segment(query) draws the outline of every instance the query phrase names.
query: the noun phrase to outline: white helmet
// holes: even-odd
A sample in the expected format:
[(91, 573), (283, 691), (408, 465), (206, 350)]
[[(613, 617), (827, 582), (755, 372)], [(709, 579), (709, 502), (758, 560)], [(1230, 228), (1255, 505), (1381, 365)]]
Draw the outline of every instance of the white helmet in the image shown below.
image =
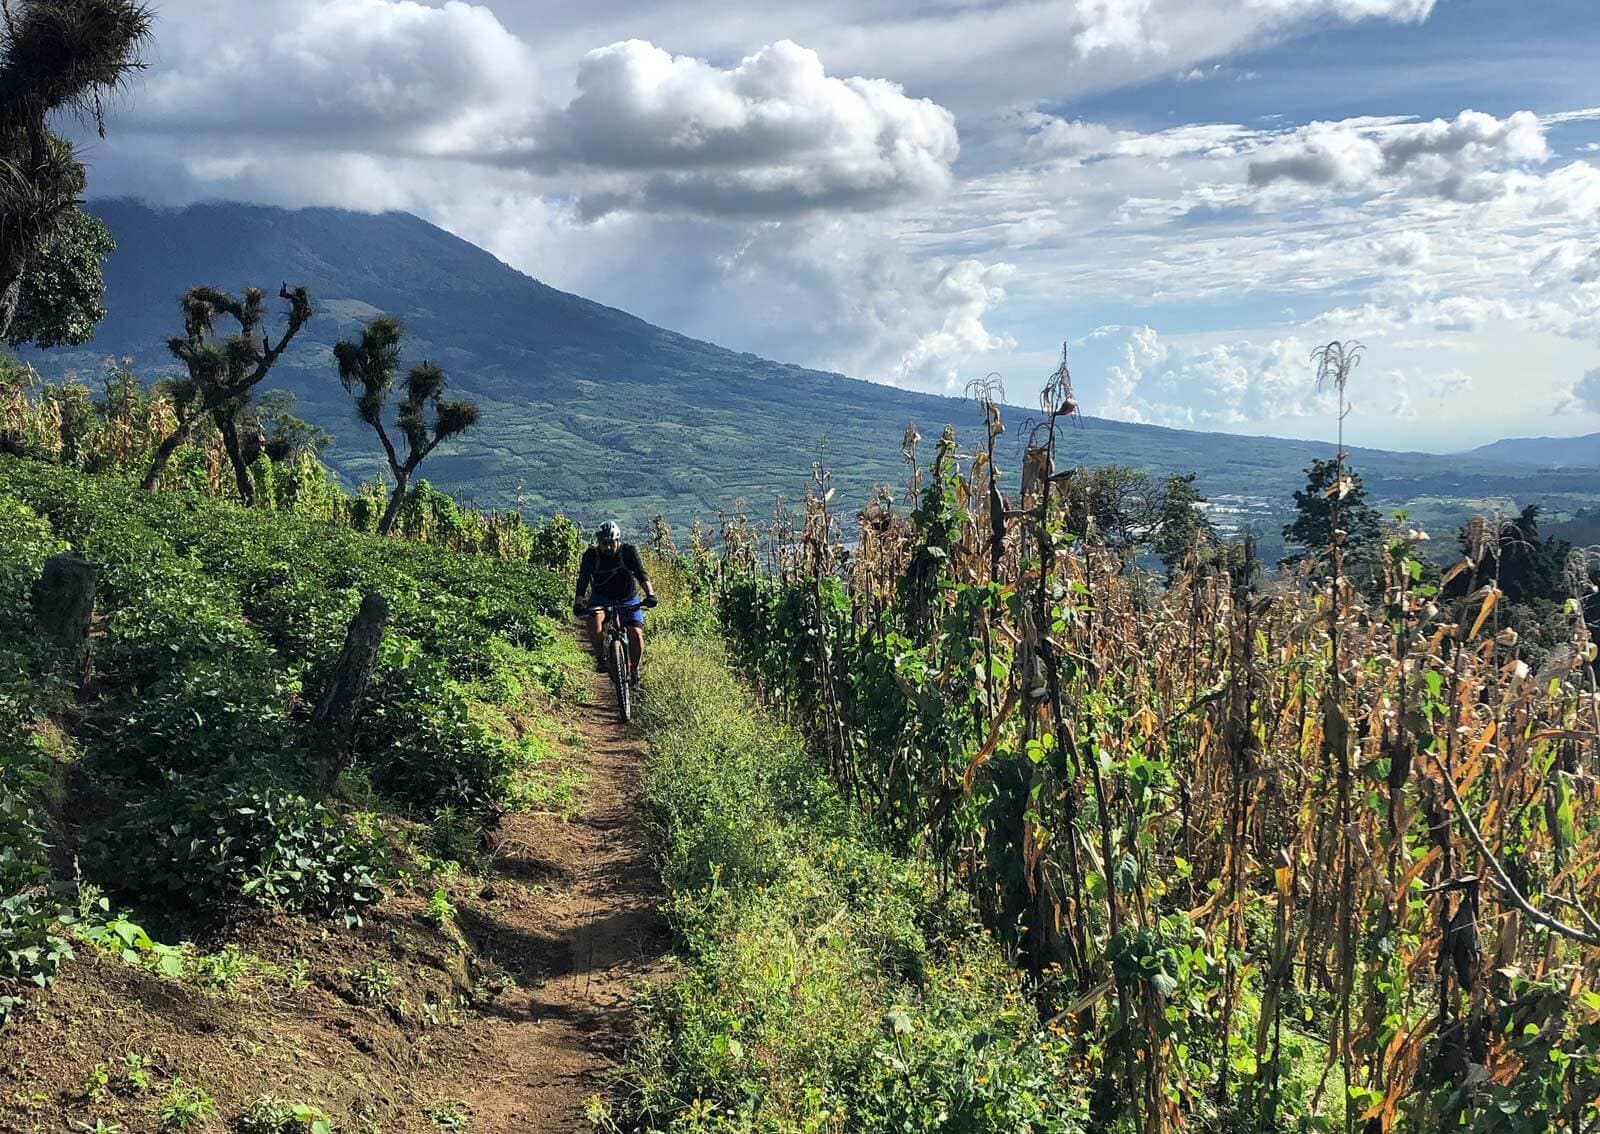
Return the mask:
[(621, 528), (617, 522), (608, 520), (601, 525), (597, 533), (598, 542), (613, 543), (621, 543)]

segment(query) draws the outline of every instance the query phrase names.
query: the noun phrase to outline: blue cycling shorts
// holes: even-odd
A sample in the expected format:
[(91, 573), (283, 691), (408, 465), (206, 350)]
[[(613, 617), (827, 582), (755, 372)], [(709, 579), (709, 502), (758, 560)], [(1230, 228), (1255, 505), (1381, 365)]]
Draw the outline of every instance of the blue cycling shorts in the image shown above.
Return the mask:
[(617, 604), (611, 601), (590, 598), (588, 608), (591, 612), (602, 610), (612, 605), (622, 605), (620, 616), (624, 625), (638, 627), (643, 627), (645, 623), (644, 608), (637, 598), (625, 604)]

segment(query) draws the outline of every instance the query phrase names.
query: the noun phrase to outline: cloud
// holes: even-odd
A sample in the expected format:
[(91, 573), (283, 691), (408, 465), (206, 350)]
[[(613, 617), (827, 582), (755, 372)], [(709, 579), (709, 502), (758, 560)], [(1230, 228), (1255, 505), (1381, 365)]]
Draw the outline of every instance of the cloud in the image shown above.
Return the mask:
[(989, 265), (969, 258), (943, 270), (928, 290), (929, 305), (944, 315), (938, 327), (923, 334), (897, 361), (890, 372), (897, 382), (910, 378), (940, 377), (948, 390), (959, 386), (963, 367), (971, 358), (990, 351), (1015, 349), (1015, 340), (991, 333), (981, 321), (988, 310), (1006, 297), (1002, 286), (1015, 272), (1014, 266), (1004, 263)]
[(1232, 80), (1242, 82), (1252, 81), (1258, 77), (1255, 71), (1239, 71), (1216, 62), (1207, 68), (1195, 67), (1178, 73), (1175, 77), (1179, 83), (1191, 83), (1224, 80)]
[(135, 131), (182, 138), (195, 153), (248, 148), (269, 139), (296, 143), (300, 148), (418, 156), (462, 156), (507, 143), (526, 129), (537, 104), (537, 60), (529, 46), (509, 31), (488, 7), (451, 0), (438, 8), (408, 0), (287, 0), (264, 6), (244, 0), (223, 0), (200, 11), (166, 10), (159, 30), (161, 55), (146, 81), (133, 89), (123, 123)]
[(1414, 230), (1405, 230), (1375, 242), (1373, 248), (1379, 262), (1388, 265), (1402, 267), (1413, 267), (1426, 264), (1432, 254), (1432, 244), (1426, 232)]
[(1502, 185), (1489, 171), (1500, 165), (1536, 162), (1549, 156), (1542, 123), (1531, 111), (1519, 111), (1504, 119), (1467, 109), (1452, 120), (1438, 119), (1421, 123), (1367, 125), (1358, 121), (1312, 123), (1293, 132), (1248, 165), (1248, 184), (1261, 188), (1283, 180), (1347, 190), (1371, 189), (1383, 180), (1404, 178), (1426, 192), (1452, 200), (1480, 200), (1497, 195)]
[(814, 208), (871, 208), (946, 189), (959, 148), (955, 121), (950, 112), (926, 99), (909, 98), (897, 85), (877, 79), (831, 77), (816, 53), (786, 40), (766, 46), (726, 70), (632, 39), (590, 52), (579, 67), (576, 98), (545, 121), (543, 137), (524, 157), (540, 171), (569, 168), (643, 175), (636, 180), (586, 196), (586, 211), (593, 215), (624, 207), (656, 211), (783, 214)]
[[(1316, 389), (1309, 336), (1296, 333), (1270, 337), (1235, 333), (1189, 333), (1165, 338), (1150, 326), (1103, 326), (1071, 344), (1089, 412), (1116, 419), (1174, 427), (1244, 431), (1289, 430), (1302, 435), (1316, 432), (1318, 420), (1332, 416), (1337, 401), (1333, 392)], [(1362, 371), (1352, 382), (1347, 396), (1370, 429), (1374, 418), (1413, 420), (1447, 418), (1476, 386), (1470, 373), (1432, 362), (1427, 352), (1397, 351), (1385, 340), (1369, 356), (1388, 363), (1383, 371)], [(1103, 363), (1104, 382), (1094, 382)]]
[(1149, 133), (1116, 129), (1103, 124), (1039, 114), (1024, 115), (1024, 124), (1031, 131), (1026, 137), (1025, 148), (1032, 157), (1083, 162), (1119, 158), (1167, 160), (1182, 157), (1223, 160), (1237, 156), (1240, 148), (1254, 148), (1267, 135), (1260, 131), (1228, 123), (1191, 124)]
[(1075, 50), (1080, 57), (1112, 51), (1165, 54), (1169, 49), (1167, 42), (1156, 35), (1149, 20), (1154, 4), (1153, 0), (1075, 0), (1073, 7), (1078, 20), (1078, 32), (1074, 40)]
[[(1172, 424), (1321, 431), (1306, 389), (1305, 344), (1353, 334), (1374, 344), (1372, 373), (1365, 419), (1402, 444), (1458, 444), (1447, 421), (1427, 412), (1398, 428), (1386, 401), (1404, 392), (1413, 413), (1428, 403), (1429, 373), (1482, 374), (1453, 409), (1456, 428), (1503, 428), (1516, 413), (1547, 415), (1595, 360), (1600, 337), (1599, 163), (1579, 149), (1595, 111), (1529, 115), (1306, 119), (1343, 104), (1324, 65), (1297, 59), (1293, 37), (1310, 30), (1361, 59), (1379, 110), (1399, 68), (1438, 67), (1451, 47), (1422, 33), (1404, 65), (1369, 52), (1390, 30), (1335, 25), (1425, 20), (1431, 0), (820, 0), (808, 5), (647, 0), (584, 7), (545, 0), (164, 0), (152, 71), (115, 107), (109, 142), (84, 137), (96, 195), (131, 189), (160, 202), (207, 197), (413, 210), (552, 283), (740, 350), (933, 389), (983, 370), (1048, 373), (1059, 341), (1102, 323), (1120, 327), (1085, 347), (1084, 402)], [(1260, 73), (1228, 94), (1237, 122), (1184, 122), (1219, 91), (1197, 79), (1239, 79), (1244, 65)], [(1515, 372), (1529, 408), (1503, 408), (1487, 386)], [(1043, 90), (1059, 106), (1103, 107), (1101, 122), (1037, 113)], [(1539, 105), (1562, 97), (1552, 78)]]
[(1574, 283), (1580, 287), (1600, 282), (1600, 250), (1589, 241), (1563, 240), (1538, 257), (1534, 265), (1532, 276), (1541, 288), (1559, 293), (1569, 290)]
[(1382, 384), (1392, 392), (1391, 414), (1398, 419), (1415, 420), (1423, 416), (1424, 411), (1436, 414), (1447, 410), (1452, 399), (1467, 392), (1475, 385), (1471, 376), (1459, 370), (1417, 373), (1398, 369), (1392, 369), (1381, 375)]
[(1116, 419), (1185, 428), (1238, 428), (1260, 422), (1302, 417), (1324, 406), (1326, 399), (1316, 392), (1310, 380), (1309, 347), (1298, 336), (1286, 335), (1262, 341), (1251, 339), (1183, 345), (1166, 341), (1152, 327), (1102, 326), (1071, 345), (1074, 349), (1096, 344), (1096, 354), (1111, 349), (1103, 401), (1085, 406), (1091, 413)]
[(1600, 367), (1588, 371), (1574, 383), (1568, 405), (1557, 409), (1558, 413), (1567, 410), (1592, 414), (1600, 414)]
[[(542, 58), (485, 5), (452, 0), (436, 7), (410, 0), (293, 0), (267, 5), (221, 0), (214, 10), (175, 0), (161, 38), (163, 56), (118, 123), (118, 141), (139, 139), (142, 159), (166, 157), (184, 169), (183, 181), (235, 188), (285, 165), (360, 167), (361, 163), (439, 161), (526, 173), (548, 194), (574, 194), (589, 219), (622, 209), (735, 216), (783, 216), (818, 210), (880, 209), (947, 190), (960, 149), (955, 120), (948, 110), (881, 78), (830, 76), (817, 52), (787, 40), (772, 43), (723, 68), (634, 38), (589, 51), (578, 60), (573, 97), (561, 104), (541, 89)], [(393, 199), (381, 170), (373, 169), (372, 196)]]

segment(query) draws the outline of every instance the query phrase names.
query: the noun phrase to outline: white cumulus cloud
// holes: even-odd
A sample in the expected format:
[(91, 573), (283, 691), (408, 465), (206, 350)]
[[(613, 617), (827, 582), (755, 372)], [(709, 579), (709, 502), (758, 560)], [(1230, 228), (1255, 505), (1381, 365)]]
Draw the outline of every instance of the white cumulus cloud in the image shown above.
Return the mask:
[[(280, 3), (174, 0), (162, 20), (159, 58), (116, 122), (117, 156), (145, 168), (164, 161), (182, 170), (167, 195), (194, 197), (218, 190), (277, 201), (289, 196), (272, 185), (275, 175), (293, 184), (318, 181), (315, 168), (338, 167), (335, 188), (371, 162), (370, 199), (388, 202), (402, 195), (385, 180), (416, 175), (397, 165), (428, 160), (528, 175), (543, 193), (574, 195), (588, 218), (623, 209), (736, 216), (784, 216), (808, 211), (871, 211), (946, 190), (960, 149), (955, 118), (943, 107), (882, 78), (830, 75), (817, 52), (787, 40), (773, 42), (724, 67), (631, 38), (580, 54), (570, 97), (552, 97), (542, 84), (546, 60), (485, 4), (451, 0), (437, 6), (410, 0), (284, 0)], [(358, 189), (345, 195), (355, 208), (368, 205)], [(332, 190), (310, 197), (324, 204)]]
[(1549, 156), (1542, 123), (1534, 113), (1520, 110), (1504, 119), (1467, 109), (1451, 120), (1440, 119), (1419, 123), (1314, 122), (1293, 132), (1249, 163), (1249, 184), (1260, 187), (1282, 180), (1349, 190), (1376, 188), (1382, 179), (1404, 179), (1438, 196), (1459, 200), (1482, 199), (1497, 194), (1502, 187), (1491, 171), (1506, 164), (1538, 162)]
[(1100, 327), (1073, 345), (1077, 347), (1095, 343), (1113, 350), (1101, 403), (1086, 406), (1090, 412), (1115, 419), (1178, 427), (1245, 427), (1260, 421), (1302, 417), (1324, 405), (1326, 399), (1318, 395), (1311, 384), (1310, 346), (1293, 334), (1261, 340), (1246, 338), (1225, 342), (1179, 344), (1166, 341), (1150, 327)]
[(943, 316), (938, 326), (925, 332), (896, 362), (891, 372), (896, 381), (942, 379), (945, 388), (957, 388), (963, 377), (963, 368), (971, 358), (990, 351), (1014, 349), (1015, 340), (990, 332), (982, 321), (985, 314), (1005, 297), (1003, 285), (1014, 273), (1014, 266), (1006, 263), (988, 265), (970, 258), (944, 269), (925, 291), (925, 303)]
[(133, 87), (122, 128), (186, 140), (195, 151), (245, 149), (267, 138), (297, 142), (302, 149), (348, 149), (370, 153), (421, 155), (470, 154), (510, 142), (525, 131), (537, 107), (537, 59), (527, 44), (509, 31), (488, 7), (454, 0), (436, 7), (408, 0), (282, 0), (271, 4), (218, 0), (190, 13), (180, 4), (164, 9), (159, 27), (159, 53), (147, 80)]
[(908, 97), (899, 86), (879, 79), (830, 77), (817, 53), (786, 40), (764, 47), (726, 70), (634, 39), (589, 52), (579, 67), (576, 98), (545, 122), (542, 136), (526, 156), (537, 168), (571, 167), (625, 174), (620, 183), (595, 190), (588, 203), (594, 212), (620, 207), (724, 213), (784, 213), (824, 207), (872, 207), (946, 189), (959, 148), (955, 121), (950, 112), (928, 100)]

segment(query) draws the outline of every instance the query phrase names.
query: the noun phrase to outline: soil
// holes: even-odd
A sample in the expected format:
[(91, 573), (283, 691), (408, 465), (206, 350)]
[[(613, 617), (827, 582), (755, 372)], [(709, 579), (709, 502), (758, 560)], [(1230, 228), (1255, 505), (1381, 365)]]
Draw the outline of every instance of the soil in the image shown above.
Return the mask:
[[(83, 945), (50, 991), (36, 994), (0, 1036), (0, 1134), (108, 1129), (134, 1134), (159, 1131), (158, 1110), (178, 1079), (213, 1097), (217, 1113), (189, 1130), (235, 1130), (240, 1110), (262, 1094), (321, 1107), (342, 1134), (428, 1134), (442, 1128), (501, 1132), (589, 1130), (585, 1103), (600, 1089), (633, 1035), (632, 998), (665, 972), (668, 938), (657, 908), (658, 878), (645, 848), (637, 788), (644, 741), (615, 720), (610, 688), (598, 674), (589, 705), (571, 710), (567, 722), (581, 738), (573, 757), (590, 776), (576, 819), (526, 812), (506, 816), (489, 836), (490, 866), (482, 875), (444, 883), (457, 916), (442, 928), (427, 916), (422, 896), (393, 897), (356, 930), (273, 915), (233, 929), (228, 940), (278, 968), (256, 968), (225, 990), (164, 978)], [(129, 1054), (149, 1060), (148, 1087), (126, 1073)], [(451, 1114), (461, 1114), (469, 1125), (451, 1126)], [(303, 965), (297, 981), (282, 974)]]
[(544, 815), (517, 814), (504, 821), (492, 840), (498, 875), (515, 881), (514, 894), (527, 895), (531, 887), (543, 890), (536, 899), (522, 897), (461, 913), (463, 926), (478, 949), (516, 977), (517, 987), (500, 997), (481, 1032), (482, 1047), (465, 1097), (477, 1128), (486, 1131), (560, 1131), (592, 1129), (582, 1116), (586, 1100), (604, 1086), (605, 1075), (633, 1035), (630, 1001), (642, 984), (661, 976), (668, 939), (656, 903), (659, 878), (644, 848), (636, 790), (643, 741), (615, 721), (612, 692), (605, 678), (595, 674), (595, 693), (575, 723), (585, 738), (590, 781), (583, 817), (568, 824)]

